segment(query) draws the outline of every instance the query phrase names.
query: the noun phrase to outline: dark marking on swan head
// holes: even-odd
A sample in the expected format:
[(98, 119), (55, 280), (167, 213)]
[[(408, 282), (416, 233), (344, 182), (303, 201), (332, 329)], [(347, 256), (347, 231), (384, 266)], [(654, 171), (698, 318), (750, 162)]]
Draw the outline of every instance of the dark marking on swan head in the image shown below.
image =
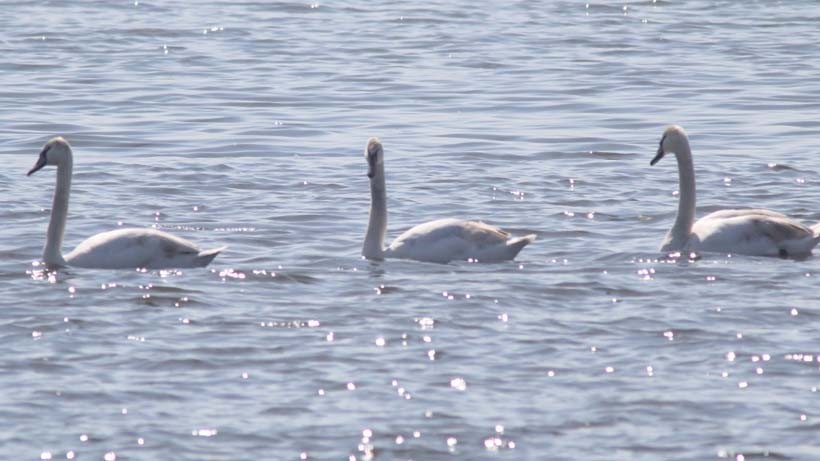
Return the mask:
[(661, 139), (659, 145), (656, 155), (650, 162), (650, 166), (653, 166), (664, 157), (665, 153), (663, 145), (666, 138), (666, 134), (665, 132)]
[(377, 137), (373, 137), (369, 139), (365, 152), (365, 156), (368, 163), (368, 169), (367, 176), (372, 180), (375, 176), (377, 168), (377, 165), (383, 161), (383, 146)]
[(38, 159), (34, 166), (28, 171), (27, 176), (29, 176), (38, 171), (47, 165), (48, 161), (47, 155), (50, 148), (51, 147), (47, 145), (40, 151)]
[(47, 165), (58, 165), (71, 157), (71, 150), (67, 141), (63, 138), (58, 136), (48, 141), (41, 150), (37, 161), (33, 167), (28, 171), (27, 176), (29, 176), (38, 171)]
[(660, 140), (658, 149), (654, 158), (650, 161), (650, 165), (654, 166), (658, 162), (669, 152), (679, 154), (683, 147), (688, 148), (688, 138), (683, 128), (677, 125), (670, 125), (665, 130)]

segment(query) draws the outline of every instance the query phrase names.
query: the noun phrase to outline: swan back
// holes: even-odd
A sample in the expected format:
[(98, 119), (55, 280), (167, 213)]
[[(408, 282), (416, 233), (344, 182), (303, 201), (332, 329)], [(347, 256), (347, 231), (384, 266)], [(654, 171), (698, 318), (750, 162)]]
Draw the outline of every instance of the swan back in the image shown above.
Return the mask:
[(132, 268), (146, 268), (153, 269), (203, 267), (210, 263), (223, 248), (203, 251), (190, 241), (155, 229), (128, 228), (105, 232), (92, 236), (81, 243), (65, 257), (67, 263), (71, 266), (109, 269)]
[(479, 221), (468, 221), (456, 219), (440, 219), (415, 226), (408, 230), (394, 240), (386, 252), (386, 256), (390, 257), (432, 262), (444, 263), (455, 260), (475, 260), (481, 262), (495, 262), (514, 259), (523, 247), (535, 240), (535, 234), (517, 238), (511, 238), (510, 234), (498, 228)]
[(801, 257), (809, 255), (820, 239), (815, 229), (807, 227), (798, 221), (776, 212), (760, 209), (748, 209), (746, 210), (723, 210), (712, 213), (698, 220), (693, 227), (690, 245), (701, 251), (710, 251), (762, 256)]

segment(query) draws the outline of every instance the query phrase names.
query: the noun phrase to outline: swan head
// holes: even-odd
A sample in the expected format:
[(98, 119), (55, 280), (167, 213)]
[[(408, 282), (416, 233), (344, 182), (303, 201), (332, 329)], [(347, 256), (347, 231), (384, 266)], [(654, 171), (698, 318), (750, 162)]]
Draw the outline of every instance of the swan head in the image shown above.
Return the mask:
[(39, 154), (39, 158), (33, 167), (27, 173), (28, 176), (38, 171), (47, 165), (59, 165), (70, 160), (72, 154), (70, 146), (64, 138), (58, 136), (48, 141), (43, 147)]
[(383, 164), (383, 147), (378, 138), (374, 137), (369, 139), (365, 152), (365, 157), (368, 163), (368, 169), (367, 176), (371, 179), (375, 178), (378, 166)]
[(666, 153), (670, 152), (675, 154), (679, 154), (686, 148), (688, 148), (688, 138), (683, 128), (677, 125), (671, 125), (665, 129), (662, 137), (655, 157), (651, 160), (650, 165), (654, 165), (663, 158)]

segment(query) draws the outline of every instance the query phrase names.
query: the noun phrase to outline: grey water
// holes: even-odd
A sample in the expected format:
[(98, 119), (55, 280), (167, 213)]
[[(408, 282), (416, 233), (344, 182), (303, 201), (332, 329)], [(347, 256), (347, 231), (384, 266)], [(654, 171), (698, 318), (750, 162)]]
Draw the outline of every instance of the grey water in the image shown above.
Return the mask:
[[(698, 183), (698, 214), (728, 207), (766, 207), (811, 223), (820, 221), (820, 9), (816, 1), (705, 1), (319, 2), (85, 0), (1, 3), (0, 30), (0, 332), (0, 459), (155, 460), (443, 460), (694, 460), (820, 460), (820, 301), (820, 256), (800, 261), (715, 254), (670, 259), (657, 249), (676, 212), (677, 171), (671, 158), (649, 167), (665, 124), (680, 123), (690, 134)], [(208, 247), (229, 246), (208, 268), (162, 271), (67, 269), (47, 273), (39, 263), (54, 187), (53, 168), (25, 177), (43, 143), (55, 134), (74, 145), (74, 176), (65, 251), (92, 234), (124, 226), (159, 227)], [(360, 252), (370, 205), (364, 148), (369, 136), (379, 136), (385, 146), (390, 240), (415, 223), (445, 217), (480, 219), (518, 234), (539, 235), (512, 263), (486, 264), (361, 260)]]

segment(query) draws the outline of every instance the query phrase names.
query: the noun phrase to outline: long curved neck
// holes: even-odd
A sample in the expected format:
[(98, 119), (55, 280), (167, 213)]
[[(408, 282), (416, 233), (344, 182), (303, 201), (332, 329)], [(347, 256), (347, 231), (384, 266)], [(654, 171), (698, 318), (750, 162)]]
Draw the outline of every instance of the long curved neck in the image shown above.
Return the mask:
[(62, 254), (62, 248), (64, 232), (66, 224), (72, 174), (73, 164), (72, 160), (69, 156), (65, 161), (59, 164), (57, 170), (57, 180), (52, 204), (50, 221), (48, 226), (45, 246), (43, 250), (43, 260), (46, 264), (55, 265), (64, 265), (66, 264)]
[(670, 231), (669, 235), (673, 241), (685, 242), (688, 238), (691, 232), (695, 220), (696, 202), (696, 191), (693, 162), (691, 151), (687, 140), (680, 147), (676, 153), (679, 175), (679, 199), (678, 210), (674, 225)]
[(372, 259), (382, 259), (384, 256), (384, 241), (387, 225), (387, 203), (384, 168), (384, 164), (377, 164), (374, 177), (370, 181), (371, 199), (371, 203), (368, 226), (362, 250), (362, 254), (365, 258)]

